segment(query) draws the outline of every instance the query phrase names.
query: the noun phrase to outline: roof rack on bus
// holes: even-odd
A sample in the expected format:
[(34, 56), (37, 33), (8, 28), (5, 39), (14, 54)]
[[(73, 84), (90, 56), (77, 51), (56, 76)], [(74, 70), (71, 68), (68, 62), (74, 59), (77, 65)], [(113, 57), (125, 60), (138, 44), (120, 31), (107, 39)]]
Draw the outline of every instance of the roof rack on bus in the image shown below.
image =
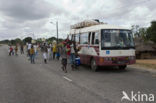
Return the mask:
[(101, 22), (97, 19), (93, 20), (85, 20), (76, 24), (70, 26), (72, 27), (69, 28), (74, 29), (78, 29), (91, 26), (95, 25), (104, 24), (108, 24), (106, 23)]

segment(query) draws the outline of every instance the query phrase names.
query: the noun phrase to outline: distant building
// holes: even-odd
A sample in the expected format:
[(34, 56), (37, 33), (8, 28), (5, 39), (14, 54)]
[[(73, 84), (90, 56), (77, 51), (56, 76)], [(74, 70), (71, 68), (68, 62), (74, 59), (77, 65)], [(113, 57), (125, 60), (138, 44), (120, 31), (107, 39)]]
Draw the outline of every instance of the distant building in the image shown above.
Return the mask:
[(135, 38), (134, 41), (135, 41), (136, 53), (136, 58), (139, 59), (152, 59), (156, 58), (156, 44), (155, 44), (151, 41), (145, 42), (140, 38)]

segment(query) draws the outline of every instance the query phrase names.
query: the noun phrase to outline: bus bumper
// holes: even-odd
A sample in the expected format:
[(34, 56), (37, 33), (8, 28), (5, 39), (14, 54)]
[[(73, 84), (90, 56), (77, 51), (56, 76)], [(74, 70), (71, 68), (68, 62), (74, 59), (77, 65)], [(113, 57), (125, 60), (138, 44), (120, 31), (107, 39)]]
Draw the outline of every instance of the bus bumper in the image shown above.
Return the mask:
[(104, 57), (96, 58), (97, 65), (100, 66), (114, 66), (127, 65), (135, 64), (136, 62), (135, 56), (127, 56), (123, 57)]

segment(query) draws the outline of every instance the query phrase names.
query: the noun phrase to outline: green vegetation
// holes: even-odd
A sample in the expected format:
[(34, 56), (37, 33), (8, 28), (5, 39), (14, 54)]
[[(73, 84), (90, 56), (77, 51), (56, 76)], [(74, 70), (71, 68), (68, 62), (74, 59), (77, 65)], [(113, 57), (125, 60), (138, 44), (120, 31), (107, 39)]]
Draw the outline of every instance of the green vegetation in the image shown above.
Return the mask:
[(32, 39), (31, 37), (27, 37), (23, 39), (24, 44), (29, 43), (31, 43)]
[(148, 39), (156, 43), (156, 21), (152, 21), (151, 24), (151, 26), (147, 29), (147, 33), (148, 35), (147, 34)]
[(154, 41), (152, 42), (156, 43), (156, 21), (152, 21), (151, 24), (151, 26), (147, 28), (140, 28), (139, 25), (133, 25), (132, 27), (132, 31), (134, 35), (135, 38), (140, 38), (144, 40), (145, 42), (148, 41)]
[[(22, 40), (19, 38), (18, 38), (11, 40), (4, 40), (0, 41), (0, 44), (4, 44), (15, 45), (18, 43), (20, 44), (23, 43), (24, 44), (29, 43), (33, 40), (32, 39), (31, 37), (27, 37)], [(45, 40), (49, 43), (53, 43), (51, 42), (55, 40), (56, 42), (57, 40), (57, 38), (53, 37), (47, 39)], [(38, 43), (42, 43), (42, 38), (39, 38), (35, 41)], [(59, 38), (58, 41), (58, 42), (62, 42), (64, 40)]]

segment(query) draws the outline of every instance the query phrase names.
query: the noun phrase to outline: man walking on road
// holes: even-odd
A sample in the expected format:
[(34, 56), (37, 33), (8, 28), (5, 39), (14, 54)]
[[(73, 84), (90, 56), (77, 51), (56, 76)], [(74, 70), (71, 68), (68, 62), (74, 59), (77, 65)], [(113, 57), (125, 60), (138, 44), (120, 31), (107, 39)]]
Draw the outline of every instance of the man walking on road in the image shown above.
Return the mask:
[(28, 51), (26, 52), (28, 52), (28, 56), (30, 56), (30, 51), (32, 44), (30, 43), (28, 43), (27, 47)]
[(34, 57), (35, 59), (38, 53), (38, 47), (36, 43), (33, 45), (34, 51)]
[(20, 50), (21, 54), (24, 54), (24, 47), (22, 43), (20, 46)]
[(35, 57), (35, 52), (32, 44), (30, 51), (30, 55), (31, 63), (35, 64), (34, 55)]
[(17, 54), (18, 50), (18, 47), (16, 43), (15, 50), (15, 55), (18, 56), (18, 52)]
[(62, 68), (65, 73), (67, 73), (67, 68), (66, 70), (67, 62), (67, 51), (66, 53), (67, 49), (65, 43), (61, 48), (61, 54), (62, 62), (61, 60), (62, 66)]

